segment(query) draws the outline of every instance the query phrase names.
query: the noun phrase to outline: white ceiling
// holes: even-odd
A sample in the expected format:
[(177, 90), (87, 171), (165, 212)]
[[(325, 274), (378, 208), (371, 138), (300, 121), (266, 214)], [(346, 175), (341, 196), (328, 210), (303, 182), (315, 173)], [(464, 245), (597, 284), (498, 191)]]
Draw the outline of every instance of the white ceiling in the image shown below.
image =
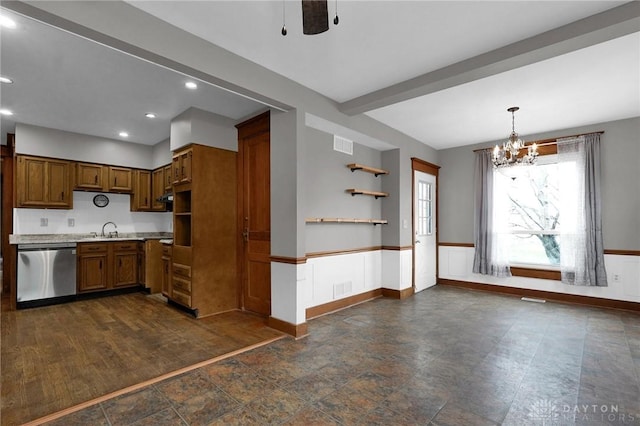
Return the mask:
[[(340, 24), (321, 35), (302, 36), (300, 1), (284, 1), (288, 36), (280, 36), (283, 1), (169, 1), (129, 1), (138, 8), (306, 86), (341, 104), (391, 86), (623, 4), (617, 1), (338, 1)], [(191, 106), (237, 119), (264, 108), (261, 104), (206, 85), (196, 93), (184, 91), (185, 77), (51, 28), (28, 21), (16, 31), (2, 30), (0, 73), (19, 76), (14, 84), (0, 86), (2, 107), (15, 109), (15, 121), (114, 138), (121, 129), (130, 130), (132, 142), (152, 144), (168, 137), (169, 119)], [(510, 131), (511, 119), (505, 108), (515, 105), (522, 107), (516, 117), (516, 129), (522, 135), (636, 116), (640, 116), (640, 37), (636, 33), (532, 64), (392, 104), (363, 109), (371, 117), (438, 149), (504, 138)], [(143, 115), (151, 109), (161, 118), (151, 123)], [(332, 18), (336, 2), (329, 0), (329, 12)], [(2, 132), (11, 124), (3, 117)]]
[[(201, 82), (197, 90), (185, 89), (185, 81), (198, 81), (169, 70), (3, 9), (2, 14), (10, 17), (18, 23), (15, 29), (2, 28), (0, 35), (0, 75), (12, 78), (15, 83), (0, 85), (1, 107), (11, 109), (15, 114), (9, 118), (2, 117), (2, 135), (13, 131), (14, 121), (62, 130), (149, 145), (155, 144), (169, 137), (171, 119), (191, 106), (234, 119), (241, 119), (265, 108), (264, 105)], [(157, 117), (151, 121), (143, 115), (152, 111)], [(118, 136), (120, 131), (128, 131), (129, 137), (125, 139)]]

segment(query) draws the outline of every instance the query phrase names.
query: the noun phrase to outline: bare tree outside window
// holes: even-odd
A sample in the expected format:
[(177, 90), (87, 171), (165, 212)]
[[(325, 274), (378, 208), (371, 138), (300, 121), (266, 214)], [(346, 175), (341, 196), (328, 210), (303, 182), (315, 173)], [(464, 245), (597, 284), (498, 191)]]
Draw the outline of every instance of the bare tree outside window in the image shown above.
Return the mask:
[(534, 166), (510, 167), (507, 175), (511, 179), (508, 196), (510, 201), (509, 224), (509, 231), (511, 235), (511, 246), (510, 261), (517, 263), (523, 263), (559, 265), (560, 259), (559, 233), (561, 222), (559, 210), (559, 174), (557, 164), (541, 164)]

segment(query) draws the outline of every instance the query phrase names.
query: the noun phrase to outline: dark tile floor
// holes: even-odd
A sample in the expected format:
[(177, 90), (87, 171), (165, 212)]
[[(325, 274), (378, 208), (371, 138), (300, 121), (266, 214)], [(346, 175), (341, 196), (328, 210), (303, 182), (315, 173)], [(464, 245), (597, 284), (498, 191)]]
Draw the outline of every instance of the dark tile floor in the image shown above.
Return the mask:
[(541, 304), (521, 301), (516, 298), (438, 286), (404, 300), (379, 299), (311, 321), (309, 337), (301, 340), (286, 339), (90, 407), (52, 422), (57, 425), (207, 425), (260, 424), (313, 425), (405, 425), (566, 425), (640, 424), (640, 314), (551, 303)]

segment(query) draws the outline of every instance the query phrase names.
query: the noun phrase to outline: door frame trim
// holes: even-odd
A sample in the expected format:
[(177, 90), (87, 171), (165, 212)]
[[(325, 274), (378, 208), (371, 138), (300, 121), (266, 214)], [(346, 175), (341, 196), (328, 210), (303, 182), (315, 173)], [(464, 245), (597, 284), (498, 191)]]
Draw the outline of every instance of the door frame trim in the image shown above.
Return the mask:
[(0, 155), (2, 163), (2, 222), (1, 226), (3, 269), (2, 290), (4, 295), (9, 294), (9, 310), (16, 310), (16, 272), (17, 246), (9, 244), (9, 235), (13, 233), (13, 211), (15, 196), (15, 134), (7, 133), (7, 144), (2, 146)]
[(411, 192), (412, 232), (411, 231), (412, 253), (412, 287), (415, 293), (416, 286), (415, 277), (416, 266), (415, 233), (416, 232), (415, 225), (415, 171), (419, 171), (431, 175), (435, 176), (436, 191), (435, 195), (436, 205), (436, 224), (435, 229), (436, 243), (436, 283), (439, 276), (439, 257), (438, 253), (439, 239), (439, 234), (438, 230), (439, 222), (439, 172), (440, 166), (439, 166), (416, 157), (411, 157), (411, 175), (412, 179)]

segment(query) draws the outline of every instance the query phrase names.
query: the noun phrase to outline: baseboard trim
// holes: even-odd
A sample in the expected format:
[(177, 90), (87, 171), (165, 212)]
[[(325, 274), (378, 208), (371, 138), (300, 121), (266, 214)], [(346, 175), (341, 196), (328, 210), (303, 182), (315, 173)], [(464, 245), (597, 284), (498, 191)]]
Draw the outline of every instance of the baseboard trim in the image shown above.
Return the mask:
[(414, 294), (414, 288), (410, 287), (405, 289), (399, 290), (384, 288), (382, 290), (382, 295), (385, 297), (397, 299), (402, 300), (408, 298)]
[(519, 297), (530, 297), (555, 301), (558, 302), (584, 305), (598, 307), (627, 310), (629, 311), (640, 312), (640, 303), (634, 302), (600, 298), (595, 297), (553, 292), (539, 290), (510, 287), (472, 282), (443, 279), (438, 279), (438, 285), (444, 285), (467, 288), (474, 290), (484, 291), (511, 295)]
[(315, 318), (333, 312), (358, 304), (365, 302), (383, 295), (383, 289), (375, 289), (362, 293), (316, 306), (312, 307), (306, 309), (306, 316), (307, 320)]
[(270, 316), (268, 319), (267, 324), (270, 327), (294, 337), (296, 339), (304, 337), (308, 335), (308, 325), (306, 322), (301, 324), (293, 324)]

